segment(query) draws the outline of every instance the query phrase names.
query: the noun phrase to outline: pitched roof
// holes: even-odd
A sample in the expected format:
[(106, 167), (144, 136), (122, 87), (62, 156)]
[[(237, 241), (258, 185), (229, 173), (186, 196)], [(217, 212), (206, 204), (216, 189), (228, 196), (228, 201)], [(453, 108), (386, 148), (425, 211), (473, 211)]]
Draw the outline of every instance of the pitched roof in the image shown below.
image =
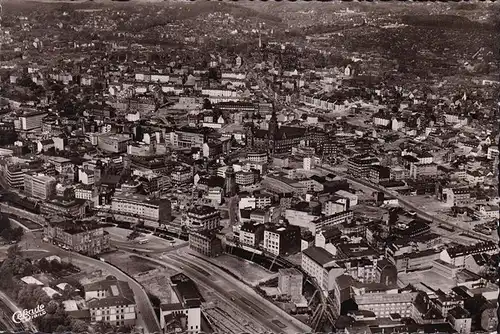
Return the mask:
[(107, 279), (102, 281), (94, 283), (89, 284), (84, 286), (84, 290), (87, 292), (92, 291), (107, 291), (108, 295), (107, 297), (100, 299), (95, 298), (89, 301), (88, 304), (89, 308), (94, 308), (114, 306), (121, 305), (128, 305), (135, 304), (135, 299), (134, 294), (128, 283), (128, 282), (116, 280), (117, 279)]

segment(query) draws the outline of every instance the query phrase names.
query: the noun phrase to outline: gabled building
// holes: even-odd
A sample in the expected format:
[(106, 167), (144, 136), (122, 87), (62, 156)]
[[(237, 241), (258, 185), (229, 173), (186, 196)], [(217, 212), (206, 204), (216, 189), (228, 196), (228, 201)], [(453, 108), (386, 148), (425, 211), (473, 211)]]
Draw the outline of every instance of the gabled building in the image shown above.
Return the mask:
[(440, 253), (440, 259), (445, 262), (461, 268), (465, 267), (465, 260), (468, 256), (473, 255), (485, 253), (491, 255), (498, 253), (498, 246), (493, 242), (481, 242), (476, 244), (468, 246), (462, 245), (445, 249)]
[(90, 284), (84, 286), (85, 297), (90, 313), (92, 323), (100, 322), (104, 322), (114, 326), (134, 326), (136, 321), (136, 304), (134, 294), (128, 283), (124, 281), (120, 281), (113, 278)]

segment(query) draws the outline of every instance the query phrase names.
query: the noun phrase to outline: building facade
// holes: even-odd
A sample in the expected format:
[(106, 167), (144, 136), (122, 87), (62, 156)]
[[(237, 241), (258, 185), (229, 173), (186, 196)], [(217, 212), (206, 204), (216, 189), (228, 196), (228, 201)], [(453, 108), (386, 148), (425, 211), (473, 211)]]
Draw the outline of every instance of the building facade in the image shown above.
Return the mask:
[(212, 207), (203, 205), (194, 207), (188, 210), (184, 224), (190, 231), (213, 230), (218, 228), (220, 225), (220, 212), (216, 209)]
[(112, 326), (134, 326), (136, 322), (136, 304), (134, 294), (128, 283), (124, 281), (119, 281), (115, 279), (108, 279), (101, 281), (84, 286), (85, 294), (85, 300), (89, 309), (92, 323), (103, 322), (107, 323)]
[(92, 256), (103, 252), (109, 250), (110, 244), (109, 234), (100, 226), (94, 222), (73, 221), (65, 220), (57, 220), (49, 222), (44, 228), (44, 234), (48, 239), (52, 243), (69, 248), (70, 250)]
[(221, 240), (219, 239), (214, 231), (206, 230), (199, 231), (191, 231), (189, 234), (189, 248), (197, 252), (209, 257), (217, 257), (223, 253)]
[(285, 269), (280, 269), (278, 272), (278, 288), (281, 294), (291, 298), (291, 300), (295, 302), (300, 302), (302, 299), (303, 275), (300, 271), (294, 268), (287, 268)]

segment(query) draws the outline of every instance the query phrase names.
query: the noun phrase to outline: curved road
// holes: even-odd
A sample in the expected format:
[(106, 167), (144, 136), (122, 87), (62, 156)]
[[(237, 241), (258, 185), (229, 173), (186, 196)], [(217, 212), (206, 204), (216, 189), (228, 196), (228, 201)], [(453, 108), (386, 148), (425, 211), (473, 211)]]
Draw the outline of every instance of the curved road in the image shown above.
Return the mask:
[(184, 242), (184, 241), (173, 246), (171, 246), (160, 248), (153, 249), (149, 248), (147, 244), (142, 245), (138, 244), (133, 244), (132, 246), (130, 242), (126, 242), (115, 240), (111, 240), (111, 245), (118, 248), (129, 251), (135, 251), (152, 254), (158, 254), (173, 251), (187, 246), (189, 242)]

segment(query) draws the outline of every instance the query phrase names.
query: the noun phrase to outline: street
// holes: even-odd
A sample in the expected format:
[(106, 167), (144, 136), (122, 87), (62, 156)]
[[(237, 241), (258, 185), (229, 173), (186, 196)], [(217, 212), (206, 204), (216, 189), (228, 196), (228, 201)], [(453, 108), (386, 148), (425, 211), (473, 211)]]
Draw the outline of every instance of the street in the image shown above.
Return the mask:
[(355, 178), (346, 174), (339, 172), (330, 167), (321, 166), (317, 168), (322, 169), (325, 171), (336, 173), (340, 176), (346, 178), (350, 182), (362, 185), (377, 191), (383, 192), (387, 196), (389, 196), (398, 199), (399, 205), (403, 208), (409, 211), (415, 211), (417, 216), (429, 221), (433, 223), (442, 224), (448, 226), (453, 226), (455, 229), (464, 231), (477, 238), (480, 240), (487, 240), (496, 241), (495, 237), (493, 237), (481, 234), (468, 229), (465, 229), (453, 223), (426, 212), (424, 208), (418, 207), (413, 204), (402, 196), (396, 192), (388, 190), (375, 184), (369, 182), (359, 178)]

